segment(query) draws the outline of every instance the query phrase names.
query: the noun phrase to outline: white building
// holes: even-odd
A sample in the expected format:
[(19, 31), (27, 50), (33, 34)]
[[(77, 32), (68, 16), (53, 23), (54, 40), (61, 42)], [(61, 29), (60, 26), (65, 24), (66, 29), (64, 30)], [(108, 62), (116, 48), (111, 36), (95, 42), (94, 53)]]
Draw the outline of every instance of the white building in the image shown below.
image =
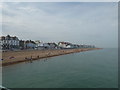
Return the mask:
[(73, 48), (73, 45), (71, 43), (67, 42), (59, 42), (58, 45), (60, 48)]
[(35, 40), (36, 46), (37, 47), (39, 47), (41, 43), (38, 39), (36, 42)]
[(68, 49), (79, 48), (80, 48), (80, 45), (74, 44), (67, 42), (59, 42), (58, 45), (60, 48)]
[(13, 37), (9, 35), (5, 36), (0, 37), (0, 45), (2, 49), (18, 49), (19, 47), (19, 39), (15, 36)]

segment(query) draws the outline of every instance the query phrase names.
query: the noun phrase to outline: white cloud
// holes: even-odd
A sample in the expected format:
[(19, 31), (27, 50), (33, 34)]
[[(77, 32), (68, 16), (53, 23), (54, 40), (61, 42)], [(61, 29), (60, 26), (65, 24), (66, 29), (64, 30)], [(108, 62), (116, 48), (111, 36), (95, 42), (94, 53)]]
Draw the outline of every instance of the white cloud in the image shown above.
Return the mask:
[(118, 2), (120, 0), (1, 0), (1, 2), (34, 2), (32, 1), (37, 2)]
[(39, 10), (37, 8), (29, 7), (20, 7), (17, 9), (24, 10), (26, 13), (26, 11), (29, 12), (35, 12)]
[(91, 3), (87, 3), (81, 4), (82, 3), (77, 4), (71, 3), (41, 3), (17, 3), (17, 5), (15, 5), (11, 6), (10, 4), (6, 3), (7, 8), (4, 9), (3, 18), (3, 24), (4, 26), (3, 31), (4, 29), (3, 34), (10, 34), (19, 36), (22, 39), (39, 39), (45, 41), (68, 41), (76, 43), (94, 44), (98, 46), (105, 47), (109, 45), (109, 47), (116, 47), (117, 45), (117, 14), (117, 4), (113, 3), (101, 3), (99, 6), (99, 3), (92, 3), (93, 5), (89, 4)]

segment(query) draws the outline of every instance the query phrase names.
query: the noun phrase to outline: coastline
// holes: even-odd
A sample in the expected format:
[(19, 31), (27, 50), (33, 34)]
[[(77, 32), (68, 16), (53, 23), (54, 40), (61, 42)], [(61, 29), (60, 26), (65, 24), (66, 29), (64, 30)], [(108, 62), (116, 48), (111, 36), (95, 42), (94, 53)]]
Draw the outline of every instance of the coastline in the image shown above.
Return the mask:
[(2, 59), (4, 60), (0, 61), (3, 63), (0, 65), (5, 66), (6, 66), (19, 63), (24, 62), (29, 62), (27, 61), (32, 62), (33, 60), (37, 60), (45, 58), (53, 57), (67, 54), (76, 53), (86, 51), (93, 50), (102, 49), (100, 48), (81, 48), (79, 49), (69, 49), (55, 50), (28, 50), (18, 51), (14, 51), (2, 52)]

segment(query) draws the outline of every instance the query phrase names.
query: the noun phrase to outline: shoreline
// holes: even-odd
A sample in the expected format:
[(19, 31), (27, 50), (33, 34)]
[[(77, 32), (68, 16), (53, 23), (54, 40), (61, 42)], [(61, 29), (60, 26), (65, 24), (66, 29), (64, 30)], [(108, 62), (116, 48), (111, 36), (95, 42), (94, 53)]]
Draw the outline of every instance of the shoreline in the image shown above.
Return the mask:
[(30, 50), (18, 51), (14, 51), (2, 52), (2, 59), (4, 59), (0, 61), (2, 61), (2, 64), (0, 65), (5, 66), (21, 63), (24, 62), (32, 62), (32, 61), (41, 59), (46, 58), (58, 56), (63, 55), (74, 53), (82, 52), (86, 51), (95, 50), (102, 49), (100, 48), (81, 48), (79, 49), (69, 49), (55, 50), (34, 50), (28, 51)]

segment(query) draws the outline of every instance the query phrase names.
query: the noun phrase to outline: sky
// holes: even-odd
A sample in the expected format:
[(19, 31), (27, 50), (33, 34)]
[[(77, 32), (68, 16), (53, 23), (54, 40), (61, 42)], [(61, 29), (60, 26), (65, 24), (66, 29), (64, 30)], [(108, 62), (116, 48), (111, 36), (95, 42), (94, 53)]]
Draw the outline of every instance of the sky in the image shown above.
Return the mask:
[(73, 43), (78, 44), (83, 44), (94, 45), (98, 47), (109, 48), (114, 48), (118, 47), (118, 3), (116, 2), (4, 2), (0, 7), (1, 8), (2, 8), (2, 35), (7, 35), (18, 36), (19, 39), (28, 40), (39, 40), (45, 42), (55, 42), (64, 41)]

